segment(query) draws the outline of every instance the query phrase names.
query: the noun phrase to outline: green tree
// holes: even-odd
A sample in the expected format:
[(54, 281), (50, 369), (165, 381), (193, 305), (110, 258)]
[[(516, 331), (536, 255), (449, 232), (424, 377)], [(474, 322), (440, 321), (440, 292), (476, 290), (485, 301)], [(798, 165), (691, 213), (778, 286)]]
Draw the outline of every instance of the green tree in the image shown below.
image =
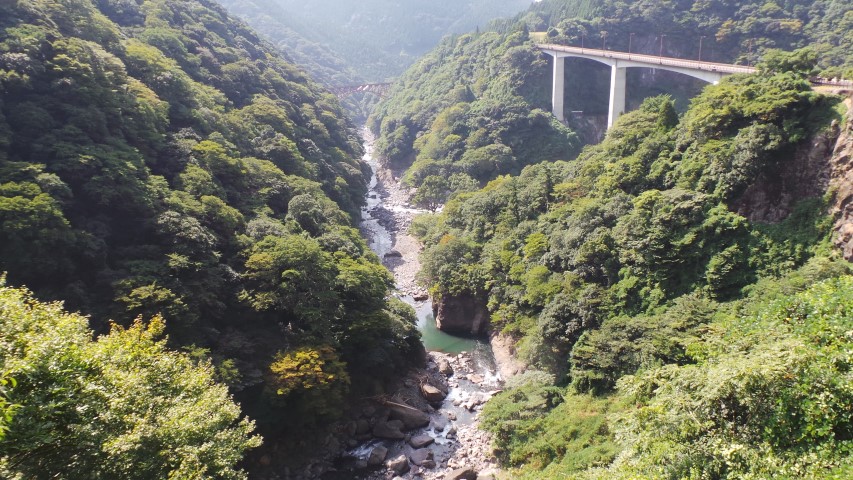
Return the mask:
[(60, 304), (46, 304), (35, 301), (27, 291), (0, 285), (0, 328), (5, 333), (0, 339), (0, 368), (18, 380), (6, 390), (9, 401), (20, 404), (10, 422), (5, 437), (0, 442), (0, 471), (5, 478), (117, 478), (140, 479), (158, 478), (191, 479), (211, 478), (234, 479), (246, 477), (236, 466), (245, 451), (260, 444), (260, 438), (251, 435), (253, 423), (241, 415), (240, 410), (227, 393), (227, 388), (214, 382), (210, 364), (196, 365), (188, 356), (168, 350), (163, 334), (164, 322), (157, 316), (146, 324), (139, 320), (127, 330), (115, 325), (111, 332), (94, 340), (86, 318), (64, 312)]
[(447, 180), (443, 177), (435, 175), (431, 175), (426, 177), (418, 188), (413, 200), (416, 205), (426, 208), (433, 212), (437, 210), (447, 199), (448, 191), (449, 186)]

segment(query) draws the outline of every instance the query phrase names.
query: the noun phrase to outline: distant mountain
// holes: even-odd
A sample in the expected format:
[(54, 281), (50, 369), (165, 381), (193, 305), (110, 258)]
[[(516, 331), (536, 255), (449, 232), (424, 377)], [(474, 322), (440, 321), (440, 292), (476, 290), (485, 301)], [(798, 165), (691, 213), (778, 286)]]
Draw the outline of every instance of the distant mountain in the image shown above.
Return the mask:
[(350, 81), (353, 73), (362, 81), (376, 82), (397, 76), (420, 56), (434, 47), (445, 34), (468, 32), (478, 27), (483, 28), (494, 18), (514, 15), (531, 5), (529, 0), (368, 0), (356, 2), (348, 0), (222, 0), (222, 4), (232, 12), (245, 19), (300, 64), (305, 66), (318, 80), (334, 85)]

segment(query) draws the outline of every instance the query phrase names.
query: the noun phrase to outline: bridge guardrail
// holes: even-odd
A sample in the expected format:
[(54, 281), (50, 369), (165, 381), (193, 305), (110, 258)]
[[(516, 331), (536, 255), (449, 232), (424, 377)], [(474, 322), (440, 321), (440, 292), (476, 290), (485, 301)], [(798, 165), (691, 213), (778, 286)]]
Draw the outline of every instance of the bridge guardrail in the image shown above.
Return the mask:
[(750, 66), (736, 65), (675, 58), (644, 54), (639, 54), (598, 49), (550, 44), (536, 44), (539, 49), (562, 52), (634, 61), (645, 64), (687, 68), (712, 72), (727, 73), (755, 73), (757, 69)]

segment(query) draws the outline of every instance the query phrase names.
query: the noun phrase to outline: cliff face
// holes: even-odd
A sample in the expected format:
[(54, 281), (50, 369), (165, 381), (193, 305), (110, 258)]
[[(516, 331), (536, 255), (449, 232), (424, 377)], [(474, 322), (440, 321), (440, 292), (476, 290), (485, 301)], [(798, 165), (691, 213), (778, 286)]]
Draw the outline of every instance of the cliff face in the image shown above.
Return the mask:
[(433, 311), (438, 329), (450, 333), (455, 333), (469, 335), (481, 335), (485, 333), (488, 326), (489, 315), (485, 299), (472, 295), (455, 295), (444, 294), (433, 303)]
[(834, 242), (836, 246), (842, 250), (844, 258), (853, 262), (853, 96), (845, 102), (848, 107), (845, 124), (841, 126), (838, 138), (829, 163), (831, 171), (830, 189), (834, 190), (834, 197), (830, 207), (835, 217), (835, 223), (834, 227), (835, 235)]
[(733, 206), (735, 211), (753, 222), (766, 223), (777, 223), (787, 218), (798, 201), (807, 198), (821, 197), (829, 186), (833, 162), (828, 160), (841, 142), (839, 125), (834, 122), (828, 131), (815, 135), (810, 142), (804, 143), (788, 158), (776, 164), (776, 168), (768, 169), (758, 177), (754, 183), (747, 188), (743, 194)]

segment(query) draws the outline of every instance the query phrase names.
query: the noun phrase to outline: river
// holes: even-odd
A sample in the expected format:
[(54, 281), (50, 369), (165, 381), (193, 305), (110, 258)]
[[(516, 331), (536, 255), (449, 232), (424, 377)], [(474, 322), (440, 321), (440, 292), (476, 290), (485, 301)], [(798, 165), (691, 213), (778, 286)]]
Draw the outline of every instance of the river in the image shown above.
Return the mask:
[[(365, 130), (365, 161), (370, 165), (372, 172), (366, 206), (362, 210), (361, 230), (371, 248), (394, 275), (397, 288), (396, 296), (412, 306), (415, 310), (423, 344), (427, 352), (440, 352), (447, 355), (433, 355), (433, 361), (438, 358), (449, 359), (455, 371), (448, 379), (449, 391), (441, 407), (430, 413), (432, 420), (430, 426), (410, 433), (413, 435), (429, 435), (435, 439), (430, 448), (434, 453), (436, 465), (435, 469), (420, 469), (420, 479), (442, 478), (446, 469), (465, 465), (481, 469), (494, 467), (493, 460), (487, 457), (487, 437), (476, 428), (476, 419), (481, 403), (501, 388), (502, 382), (496, 367), (490, 344), (485, 338), (469, 338), (451, 335), (437, 329), (432, 310), (432, 304), (414, 278), (419, 266), (420, 245), (406, 231), (413, 216), (426, 212), (408, 205), (405, 191), (389, 174), (377, 175), (381, 168), (373, 157), (372, 138)], [(365, 459), (378, 444), (388, 448), (388, 458), (411, 451), (404, 441), (372, 440), (359, 445), (348, 452), (350, 458)], [(353, 473), (353, 479), (382, 478), (384, 469)], [(437, 428), (436, 424), (448, 423), (446, 428)], [(412, 471), (402, 477), (411, 479)]]

